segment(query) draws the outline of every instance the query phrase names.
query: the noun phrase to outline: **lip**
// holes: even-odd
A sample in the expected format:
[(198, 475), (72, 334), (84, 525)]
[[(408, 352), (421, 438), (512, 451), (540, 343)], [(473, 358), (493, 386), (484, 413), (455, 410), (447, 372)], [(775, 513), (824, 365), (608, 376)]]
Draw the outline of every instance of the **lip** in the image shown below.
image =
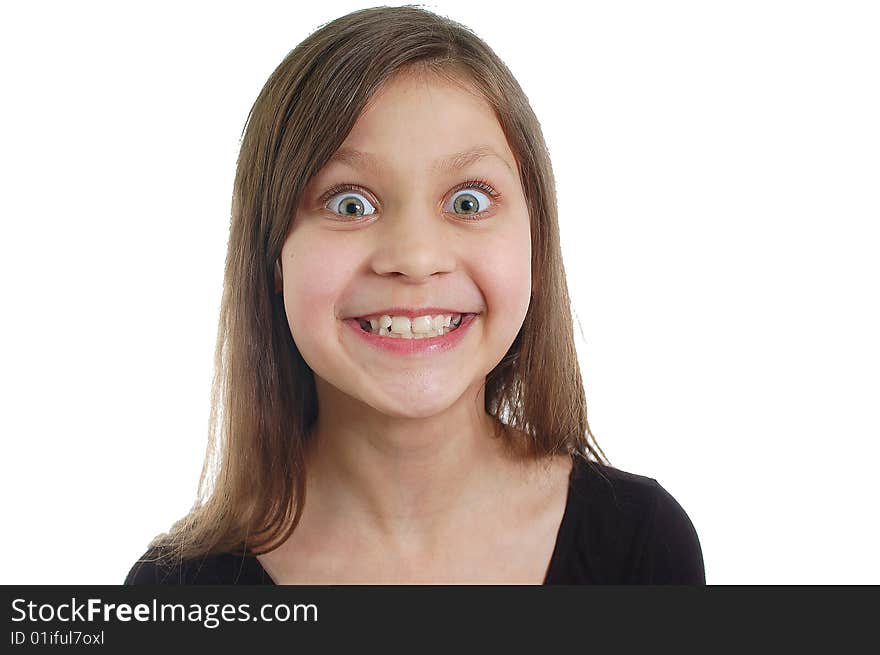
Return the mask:
[(386, 315), (393, 316), (405, 316), (411, 319), (423, 316), (449, 315), (466, 314), (467, 312), (445, 308), (434, 307), (412, 308), (397, 307), (377, 311), (357, 316), (351, 316), (347, 319), (362, 319), (366, 317)]
[(401, 355), (423, 355), (440, 353), (449, 351), (460, 343), (468, 331), (470, 326), (480, 314), (464, 314), (459, 328), (443, 335), (419, 339), (409, 339), (377, 336), (361, 329), (357, 319), (353, 318), (342, 321), (351, 328), (361, 340), (370, 346), (384, 353), (389, 353)]

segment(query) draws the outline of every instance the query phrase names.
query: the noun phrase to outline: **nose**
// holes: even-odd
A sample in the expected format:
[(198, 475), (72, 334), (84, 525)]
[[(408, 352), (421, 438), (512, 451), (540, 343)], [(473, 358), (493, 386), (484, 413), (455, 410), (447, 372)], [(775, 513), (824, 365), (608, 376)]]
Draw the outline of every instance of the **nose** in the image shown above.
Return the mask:
[(393, 212), (387, 212), (382, 216), (380, 229), (376, 231), (378, 241), (373, 259), (373, 269), (380, 275), (397, 275), (415, 281), (424, 280), (437, 273), (450, 272), (454, 267), (457, 239), (453, 228), (440, 209), (423, 203), (406, 203)]

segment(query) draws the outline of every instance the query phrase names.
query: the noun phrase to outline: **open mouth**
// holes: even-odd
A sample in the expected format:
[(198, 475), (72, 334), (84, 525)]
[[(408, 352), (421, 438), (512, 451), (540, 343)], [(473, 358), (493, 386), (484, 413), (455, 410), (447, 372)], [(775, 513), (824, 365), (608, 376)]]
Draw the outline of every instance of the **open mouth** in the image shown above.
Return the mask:
[(440, 315), (432, 317), (422, 317), (412, 320), (406, 317), (392, 317), (386, 316), (354, 319), (362, 331), (377, 336), (400, 339), (424, 339), (445, 335), (458, 329), (463, 321), (475, 314), (463, 313), (464, 314)]

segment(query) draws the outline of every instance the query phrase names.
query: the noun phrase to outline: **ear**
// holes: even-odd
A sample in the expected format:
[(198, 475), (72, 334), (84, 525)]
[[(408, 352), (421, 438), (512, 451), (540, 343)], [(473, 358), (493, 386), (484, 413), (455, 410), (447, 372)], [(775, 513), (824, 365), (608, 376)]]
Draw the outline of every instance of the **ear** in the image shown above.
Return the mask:
[(275, 264), (274, 283), (275, 281), (275, 293), (280, 293), (283, 289), (282, 273), (279, 261), (280, 260), (276, 259)]

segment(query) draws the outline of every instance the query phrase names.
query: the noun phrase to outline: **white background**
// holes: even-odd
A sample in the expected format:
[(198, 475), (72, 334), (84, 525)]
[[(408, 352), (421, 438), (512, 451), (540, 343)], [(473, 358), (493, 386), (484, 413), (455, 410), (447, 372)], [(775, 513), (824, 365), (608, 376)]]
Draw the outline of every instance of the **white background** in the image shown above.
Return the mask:
[[(657, 479), (685, 508), (700, 536), (709, 584), (880, 583), (876, 472), (880, 431), (880, 293), (880, 184), (880, 23), (876, 2), (546, 2), (516, 10), (509, 2), (436, 2), (425, 7), (467, 24), (498, 53), (521, 82), (543, 127), (557, 176), (562, 237), (592, 429), (614, 466)], [(323, 23), (370, 3), (323, 1), (319, 3), (9, 3), (0, 12), (2, 230), (0, 238), (3, 319), (0, 328), (3, 537), (0, 543), (0, 583), (120, 583), (151, 538), (185, 513), (193, 503), (207, 436), (210, 385), (237, 147), (248, 111), (271, 71), (296, 44)]]

